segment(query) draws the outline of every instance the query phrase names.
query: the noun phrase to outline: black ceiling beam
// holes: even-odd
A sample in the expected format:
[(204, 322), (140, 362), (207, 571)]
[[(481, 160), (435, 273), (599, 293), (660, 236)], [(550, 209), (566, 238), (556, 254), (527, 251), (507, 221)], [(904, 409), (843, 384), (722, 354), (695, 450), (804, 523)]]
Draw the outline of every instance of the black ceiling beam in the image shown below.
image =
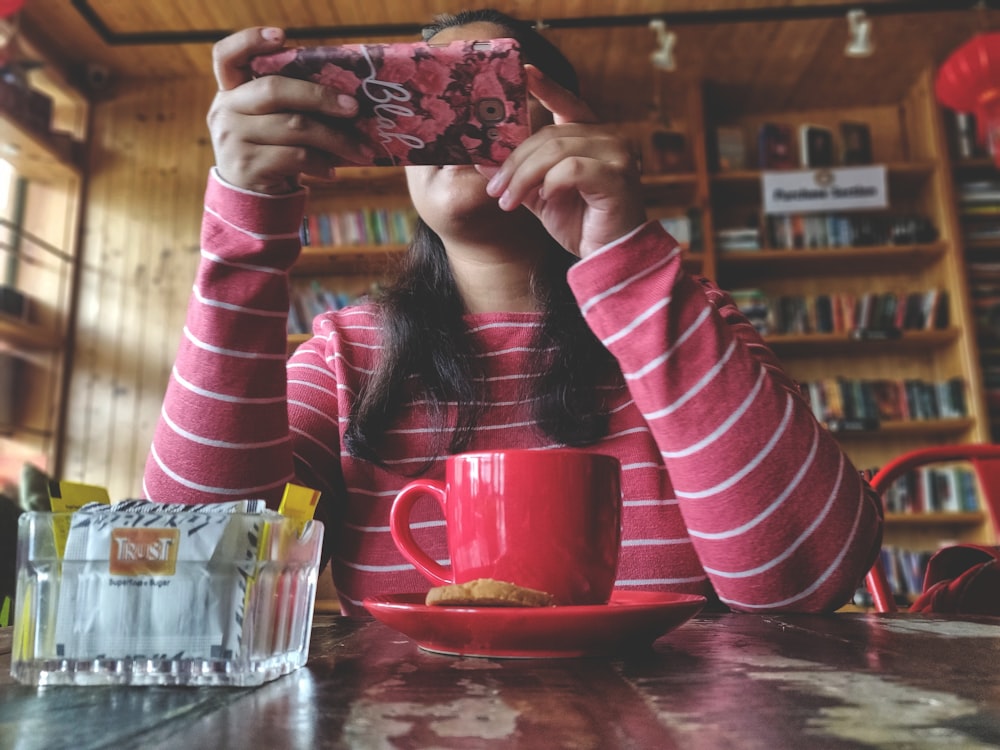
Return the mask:
[[(895, 3), (859, 2), (848, 4), (832, 4), (667, 12), (652, 14), (539, 19), (547, 29), (575, 29), (647, 26), (651, 20), (658, 19), (673, 27), (685, 26), (831, 19), (844, 17), (848, 10), (862, 10), (871, 17), (938, 12), (951, 12), (980, 9), (993, 10), (1000, 8), (1000, 0), (901, 0)], [(212, 43), (233, 32), (221, 29), (139, 32), (118, 32), (110, 29), (88, 0), (70, 0), (73, 6), (108, 46)], [(422, 24), (407, 23), (342, 26), (321, 26), (286, 28), (286, 38), (298, 40), (326, 38), (374, 38), (419, 35)]]

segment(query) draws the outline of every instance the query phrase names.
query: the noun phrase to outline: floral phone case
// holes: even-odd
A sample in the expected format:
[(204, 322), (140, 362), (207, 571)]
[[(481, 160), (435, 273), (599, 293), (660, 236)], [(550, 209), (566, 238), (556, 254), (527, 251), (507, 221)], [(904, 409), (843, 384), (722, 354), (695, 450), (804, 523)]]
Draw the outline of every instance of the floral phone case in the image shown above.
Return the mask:
[(504, 38), (482, 41), (455, 41), (443, 46), (423, 43), (326, 46), (291, 48), (252, 59), (251, 68), (256, 75), (277, 74), (327, 84), (358, 99), (359, 115), (353, 120), (329, 119), (332, 124), (354, 129), (371, 147), (374, 154), (370, 166), (408, 165), (499, 164), (530, 134), (525, 77), (518, 42)]

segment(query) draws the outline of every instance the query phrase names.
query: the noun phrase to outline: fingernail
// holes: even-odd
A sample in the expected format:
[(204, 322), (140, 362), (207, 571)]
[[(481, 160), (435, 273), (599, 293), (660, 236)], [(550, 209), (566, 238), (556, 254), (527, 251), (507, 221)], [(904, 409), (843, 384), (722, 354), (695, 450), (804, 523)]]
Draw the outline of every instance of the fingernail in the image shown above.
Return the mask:
[(344, 109), (349, 111), (354, 110), (357, 106), (357, 101), (355, 98), (345, 94), (339, 94), (336, 99), (338, 105)]
[(498, 171), (492, 176), (487, 184), (486, 190), (489, 195), (495, 196), (500, 192), (503, 182), (502, 172)]
[(511, 195), (509, 191), (504, 191), (499, 200), (499, 205), (501, 209), (507, 210), (511, 207), (513, 200)]
[(261, 36), (268, 41), (280, 41), (283, 36), (282, 29), (271, 27), (261, 30)]

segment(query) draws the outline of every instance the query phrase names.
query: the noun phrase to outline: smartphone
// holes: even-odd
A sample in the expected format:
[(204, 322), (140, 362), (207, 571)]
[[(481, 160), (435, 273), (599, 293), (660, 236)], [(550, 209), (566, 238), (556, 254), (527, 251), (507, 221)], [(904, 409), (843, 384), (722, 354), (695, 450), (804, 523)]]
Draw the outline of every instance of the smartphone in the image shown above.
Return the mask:
[[(372, 156), (360, 165), (380, 166), (413, 165), (499, 164), (530, 134), (526, 82), (520, 48), (515, 39), (502, 38), (478, 41), (460, 40), (445, 44), (410, 43), (299, 47), (252, 58), (251, 69), (256, 76), (276, 74), (327, 84), (358, 99), (360, 113), (352, 120), (329, 118), (330, 125), (352, 130), (370, 149)], [(359, 165), (343, 160), (342, 165)]]

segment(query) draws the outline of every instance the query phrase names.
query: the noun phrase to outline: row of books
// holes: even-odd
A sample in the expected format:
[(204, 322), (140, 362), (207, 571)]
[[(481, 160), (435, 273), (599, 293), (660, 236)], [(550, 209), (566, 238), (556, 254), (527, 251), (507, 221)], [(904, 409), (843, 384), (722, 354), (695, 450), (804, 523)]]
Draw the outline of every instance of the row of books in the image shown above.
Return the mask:
[(959, 213), (964, 235), (967, 240), (994, 240), (1000, 238), (1000, 179), (969, 179), (960, 181), (956, 185), (959, 207)]
[(775, 249), (804, 249), (922, 244), (936, 241), (938, 237), (937, 229), (929, 217), (916, 215), (817, 214), (813, 215), (785, 215), (768, 217), (766, 226), (768, 245)]
[[(757, 168), (770, 170), (832, 167), (838, 165), (864, 165), (873, 163), (872, 138), (869, 124), (860, 122), (847, 121), (839, 123), (839, 141), (832, 128), (814, 124), (801, 124), (797, 128), (789, 124), (765, 122), (758, 128), (756, 141), (757, 151)], [(745, 132), (741, 127), (722, 126), (716, 128), (715, 151), (713, 155), (714, 167), (719, 171), (732, 171), (750, 168)]]
[(962, 225), (962, 231), (967, 240), (994, 240), (1000, 238), (1000, 179), (966, 179), (958, 182), (955, 186), (955, 190), (958, 195), (958, 215)]
[(984, 395), (989, 409), (995, 414), (1000, 411), (1000, 363), (993, 361), (982, 361), (981, 367), (984, 383)]
[(928, 563), (933, 553), (929, 551), (912, 550), (886, 545), (881, 550), (882, 563), (890, 589), (895, 595), (905, 597), (914, 597), (922, 592), (923, 583)]
[(817, 420), (835, 430), (877, 430), (881, 422), (952, 418), (967, 416), (966, 389), (964, 380), (957, 378), (939, 382), (930, 382), (919, 379), (855, 379), (836, 377), (801, 383), (800, 386)]
[(1000, 412), (1000, 262), (975, 261), (968, 264), (969, 280), (970, 304), (980, 346), (980, 362), (983, 379), (984, 395), (990, 409), (995, 413)]
[(761, 235), (759, 229), (755, 227), (739, 227), (718, 230), (715, 236), (717, 248), (722, 252), (731, 252), (754, 251), (762, 249)]
[(885, 511), (889, 513), (914, 514), (923, 513), (973, 513), (981, 510), (978, 482), (975, 471), (968, 462), (957, 462), (950, 464), (939, 464), (921, 467), (898, 478), (882, 494)]
[(412, 237), (416, 216), (413, 209), (374, 209), (364, 208), (330, 213), (309, 214), (304, 217), (300, 232), (301, 241), (304, 246), (315, 245), (325, 246), (407, 244)]
[(770, 298), (757, 288), (731, 291), (734, 302), (762, 336), (772, 334), (849, 333), (859, 338), (892, 338), (904, 331), (943, 329), (948, 328), (950, 317), (947, 290), (932, 289), (924, 291), (904, 292), (864, 293), (860, 294), (842, 293), (812, 295), (788, 295)]
[(357, 303), (360, 299), (375, 291), (375, 287), (361, 294), (328, 288), (315, 279), (306, 285), (293, 285), (292, 289), (287, 327), (287, 334), (301, 334), (311, 332), (313, 319), (324, 312), (335, 310)]
[(977, 270), (985, 264), (969, 264), (969, 276), (970, 304), (977, 331), (977, 336), (982, 343), (996, 345), (1000, 345), (1000, 283), (977, 274)]

